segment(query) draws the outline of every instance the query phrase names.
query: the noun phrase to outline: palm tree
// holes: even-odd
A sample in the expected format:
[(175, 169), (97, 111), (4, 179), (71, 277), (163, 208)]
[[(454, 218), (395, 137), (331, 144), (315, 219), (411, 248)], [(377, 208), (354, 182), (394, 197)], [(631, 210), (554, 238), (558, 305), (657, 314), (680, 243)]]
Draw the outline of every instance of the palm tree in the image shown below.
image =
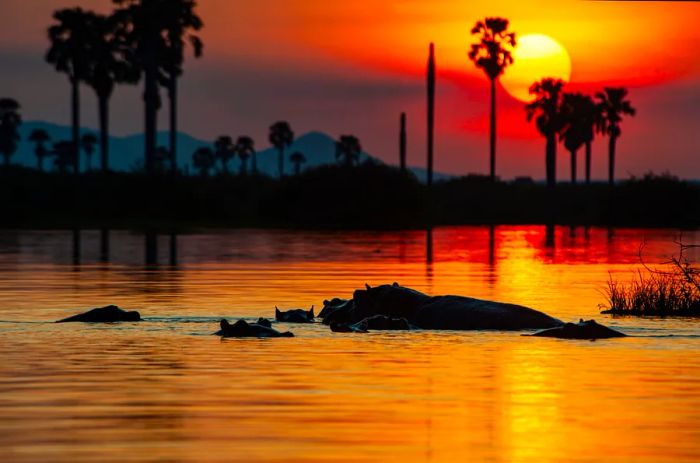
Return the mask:
[(406, 122), (406, 113), (402, 112), (400, 116), (399, 148), (400, 166), (401, 171), (406, 172), (406, 149), (407, 145)]
[(474, 35), (479, 35), (479, 42), (472, 45), (468, 55), (478, 68), (482, 69), (490, 80), (491, 86), (490, 147), (490, 180), (495, 181), (496, 135), (496, 82), (499, 76), (504, 73), (505, 68), (513, 63), (512, 51), (516, 45), (516, 34), (508, 31), (509, 20), (497, 17), (495, 18), (486, 18), (482, 21), (477, 22), (470, 32)]
[(580, 93), (564, 93), (562, 99), (562, 106), (561, 110), (564, 124), (560, 134), (560, 140), (564, 142), (564, 145), (571, 155), (571, 169), (572, 183), (576, 183), (577, 150), (582, 146), (586, 144), (586, 182), (590, 184), (590, 156), (591, 152), (590, 148), (594, 135), (596, 106), (591, 97)]
[(164, 85), (167, 89), (169, 101), (170, 131), (169, 131), (171, 159), (173, 173), (177, 168), (176, 164), (177, 152), (177, 79), (183, 74), (184, 52), (187, 41), (191, 44), (196, 58), (202, 57), (203, 43), (199, 37), (189, 32), (200, 30), (203, 26), (202, 20), (195, 12), (196, 0), (168, 0), (165, 4), (167, 8), (162, 10), (163, 19), (166, 24), (166, 33), (167, 41), (166, 45), (167, 55), (164, 66), (165, 74)]
[(336, 159), (342, 159), (342, 163), (347, 167), (352, 167), (355, 163), (359, 161), (359, 157), (362, 151), (362, 148), (357, 137), (350, 135), (342, 135), (336, 143)]
[(45, 145), (49, 140), (50, 142), (50, 137), (47, 131), (43, 129), (34, 129), (31, 133), (28, 140), (35, 143), (35, 154), (37, 158), (37, 166), (38, 170), (43, 171), (43, 160), (49, 153)]
[(206, 178), (209, 174), (210, 169), (214, 166), (215, 162), (215, 156), (213, 151), (208, 147), (200, 147), (194, 152), (193, 157), (193, 163), (194, 167), (200, 170), (200, 175)]
[(223, 172), (227, 174), (229, 172), (228, 168), (228, 164), (230, 160), (234, 157), (236, 153), (232, 138), (226, 135), (222, 135), (217, 138), (214, 143), (214, 153), (215, 157), (221, 161)]
[(86, 81), (95, 92), (98, 102), (98, 109), (100, 132), (101, 169), (105, 172), (109, 169), (109, 102), (116, 83), (136, 83), (139, 79), (138, 67), (132, 64), (127, 58), (130, 52), (123, 41), (121, 36), (117, 34), (117, 21), (114, 16), (94, 15), (92, 19), (91, 35), (89, 39), (89, 49), (87, 65), (88, 70)]
[(601, 131), (609, 136), (609, 186), (614, 184), (616, 146), (617, 139), (621, 134), (620, 124), (624, 115), (634, 116), (637, 112), (631, 105), (630, 101), (625, 99), (628, 94), (628, 90), (623, 87), (612, 88), (607, 86), (603, 92), (596, 93), (596, 96), (599, 101), (600, 115), (600, 126)]
[(547, 186), (551, 188), (556, 185), (556, 160), (557, 134), (561, 131), (563, 124), (563, 118), (561, 112), (561, 96), (564, 83), (561, 79), (545, 78), (530, 87), (529, 92), (537, 98), (534, 101), (526, 105), (527, 120), (530, 121), (536, 116), (536, 125), (538, 130), (546, 139), (546, 170)]
[(166, 147), (162, 146), (158, 146), (155, 153), (154, 162), (154, 171), (160, 174), (164, 174), (167, 169), (167, 164), (171, 157), (170, 151)]
[(291, 129), (288, 122), (284, 121), (281, 121), (274, 124), (270, 127), (269, 140), (272, 145), (278, 150), (278, 159), (280, 180), (284, 175), (284, 154), (285, 148), (291, 146), (294, 140), (294, 133)]
[(306, 158), (304, 154), (300, 151), (296, 151), (290, 155), (290, 160), (295, 167), (295, 175), (299, 175), (301, 171), (301, 165), (305, 163), (306, 162)]
[(18, 128), (21, 124), (21, 117), (19, 113), (20, 105), (16, 100), (8, 98), (0, 98), (0, 153), (3, 154), (5, 167), (9, 166), (11, 156), (16, 152), (18, 143), (20, 139)]
[(252, 138), (247, 136), (240, 136), (237, 141), (234, 149), (240, 158), (242, 162), (241, 168), (247, 167), (247, 160), (250, 156), (252, 159), (252, 171), (255, 176), (257, 173), (257, 169), (256, 152), (254, 148), (254, 142)]
[[(67, 74), (71, 85), (72, 119), (72, 142), (76, 158), (78, 152), (80, 140), (79, 84), (88, 77), (88, 66), (89, 46), (94, 20), (94, 13), (86, 12), (79, 8), (72, 8), (55, 11), (53, 17), (57, 23), (48, 28), (48, 37), (50, 41), (50, 47), (46, 55), (47, 62), (54, 65), (56, 70)], [(79, 173), (79, 163), (75, 162), (74, 167), (75, 173)]]
[(53, 147), (51, 154), (55, 156), (54, 163), (60, 173), (66, 173), (70, 167), (75, 165), (77, 162), (77, 155), (72, 141), (64, 141), (53, 142)]
[(427, 184), (429, 188), (432, 186), (433, 174), (434, 144), (435, 95), (436, 74), (435, 69), (436, 68), (435, 59), (434, 44), (430, 42), (429, 51), (429, 56), (428, 60), (426, 81), (427, 87), (427, 174)]
[(87, 159), (87, 170), (91, 172), (91, 162), (92, 156), (94, 152), (95, 145), (98, 141), (96, 136), (91, 133), (87, 133), (82, 136), (81, 141), (81, 145), (86, 155)]

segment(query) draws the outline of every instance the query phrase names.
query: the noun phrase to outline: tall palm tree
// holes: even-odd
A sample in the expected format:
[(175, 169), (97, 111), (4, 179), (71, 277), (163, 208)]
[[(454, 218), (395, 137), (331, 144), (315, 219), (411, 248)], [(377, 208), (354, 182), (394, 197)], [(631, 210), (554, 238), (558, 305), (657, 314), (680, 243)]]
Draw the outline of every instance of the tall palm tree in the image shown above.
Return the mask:
[(187, 41), (191, 44), (195, 58), (202, 57), (203, 43), (199, 37), (191, 32), (200, 30), (203, 26), (201, 18), (194, 12), (197, 5), (196, 0), (167, 0), (167, 8), (162, 10), (163, 18), (165, 24), (167, 57), (164, 64), (165, 77), (163, 83), (168, 91), (170, 124), (169, 132), (172, 169), (174, 173), (177, 168), (177, 80), (183, 74), (184, 52)]
[(0, 98), (0, 152), (3, 156), (5, 166), (9, 166), (11, 156), (16, 152), (18, 143), (20, 139), (18, 129), (22, 121), (19, 113), (20, 105), (16, 100), (9, 98)]
[(214, 143), (214, 154), (216, 159), (220, 160), (222, 167), (224, 173), (228, 174), (228, 164), (231, 159), (236, 155), (235, 147), (233, 141), (231, 137), (226, 135), (222, 135), (217, 138)]
[[(246, 162), (249, 157), (252, 159), (252, 171), (255, 176), (257, 173), (257, 167), (256, 152), (254, 146), (254, 142), (252, 138), (247, 136), (240, 136), (237, 141), (235, 147), (235, 151), (243, 162), (245, 158)], [(243, 168), (243, 163), (241, 167)]]
[(427, 95), (427, 160), (426, 164), (427, 170), (427, 184), (429, 188), (432, 186), (433, 174), (434, 146), (434, 130), (435, 108), (436, 67), (435, 58), (435, 48), (433, 43), (429, 44), (429, 54), (426, 79)]
[(34, 151), (37, 158), (37, 166), (38, 170), (43, 171), (43, 160), (49, 153), (48, 149), (47, 149), (45, 144), (50, 141), (50, 137), (47, 131), (43, 129), (34, 129), (31, 133), (29, 137), (29, 141), (35, 143), (35, 149)]
[(305, 163), (306, 162), (306, 158), (304, 154), (303, 153), (299, 151), (294, 151), (290, 156), (290, 161), (291, 161), (295, 168), (295, 175), (299, 175), (301, 171), (301, 165)]
[(336, 143), (336, 159), (340, 159), (343, 164), (347, 167), (352, 167), (355, 163), (359, 162), (359, 159), (362, 149), (358, 138), (351, 135), (342, 135)]
[(66, 140), (53, 143), (51, 154), (55, 156), (54, 163), (60, 173), (66, 173), (70, 167), (74, 166), (77, 162), (77, 155), (72, 141), (64, 141)]
[(284, 177), (284, 154), (285, 148), (290, 147), (294, 140), (294, 133), (291, 129), (288, 122), (284, 121), (278, 121), (270, 127), (269, 140), (272, 145), (278, 150), (278, 163), (280, 179)]
[[(57, 22), (48, 28), (48, 35), (50, 46), (45, 59), (54, 66), (56, 70), (67, 74), (71, 85), (72, 127), (72, 142), (76, 158), (80, 142), (80, 121), (79, 84), (87, 78), (88, 70), (89, 45), (94, 21), (94, 13), (84, 11), (80, 8), (72, 8), (55, 11), (52, 18)], [(74, 163), (75, 174), (79, 172), (79, 162)]]
[(564, 84), (562, 80), (550, 78), (545, 78), (530, 87), (529, 92), (537, 98), (534, 101), (526, 105), (527, 120), (530, 121), (536, 116), (535, 122), (538, 130), (546, 139), (546, 170), (547, 186), (551, 188), (556, 185), (556, 159), (557, 137), (563, 126), (563, 118), (561, 112), (561, 107), (562, 91)]
[(624, 115), (634, 116), (637, 112), (631, 105), (630, 101), (626, 99), (628, 92), (627, 88), (621, 87), (614, 88), (610, 87), (606, 87), (603, 92), (596, 93), (596, 97), (599, 101), (599, 106), (601, 114), (600, 127), (601, 131), (609, 136), (609, 185), (614, 185), (616, 146), (617, 139), (621, 134), (620, 124)]
[(471, 46), (468, 56), (475, 63), (476, 67), (482, 69), (490, 80), (491, 86), (490, 147), (490, 180), (495, 181), (496, 137), (496, 81), (513, 62), (512, 52), (516, 45), (516, 34), (508, 31), (509, 20), (496, 17), (494, 18), (486, 18), (482, 21), (478, 21), (472, 29), (471, 34), (479, 36), (479, 41)]
[(200, 147), (194, 152), (193, 157), (193, 166), (200, 171), (200, 176), (207, 177), (209, 174), (209, 172), (215, 163), (215, 156), (213, 151), (208, 147)]
[(100, 131), (100, 147), (101, 167), (104, 173), (109, 169), (109, 102), (116, 84), (121, 83), (135, 84), (139, 79), (139, 69), (128, 59), (131, 52), (123, 41), (123, 37), (117, 34), (117, 21), (114, 16), (94, 15), (92, 19), (91, 35), (88, 41), (89, 49), (87, 61), (87, 83), (95, 92), (98, 102), (98, 111)]
[(92, 161), (91, 161), (93, 153), (94, 153), (95, 145), (98, 141), (96, 136), (91, 133), (86, 133), (81, 138), (81, 146), (86, 155), (87, 161), (87, 170), (90, 171), (92, 170)]
[(571, 153), (571, 171), (572, 183), (576, 184), (577, 178), (576, 172), (577, 164), (577, 152), (584, 144), (587, 145), (586, 156), (586, 182), (590, 183), (590, 145), (593, 139), (595, 123), (595, 105), (591, 97), (578, 92), (576, 93), (564, 93), (562, 98), (561, 109), (563, 120), (563, 125), (560, 135), (560, 140), (564, 142), (564, 146)]
[(402, 112), (400, 118), (399, 146), (400, 167), (401, 171), (406, 172), (406, 151), (407, 145), (406, 122), (406, 113)]

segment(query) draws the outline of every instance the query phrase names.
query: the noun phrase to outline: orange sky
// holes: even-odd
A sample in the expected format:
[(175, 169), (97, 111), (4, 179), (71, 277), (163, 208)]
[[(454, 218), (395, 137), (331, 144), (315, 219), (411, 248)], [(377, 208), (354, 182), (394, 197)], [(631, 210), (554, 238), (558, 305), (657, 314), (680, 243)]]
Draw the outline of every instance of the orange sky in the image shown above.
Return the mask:
[[(454, 173), (486, 172), (487, 160), (488, 81), (466, 58), (472, 24), (485, 16), (507, 16), (517, 34), (539, 33), (551, 36), (567, 49), (572, 59), (572, 89), (592, 92), (607, 84), (627, 85), (639, 116), (624, 122), (619, 159), (620, 174), (667, 170), (700, 179), (700, 134), (695, 130), (700, 114), (700, 29), (693, 23), (700, 18), (700, 2), (606, 2), (569, 0), (561, 1), (355, 0), (346, 3), (309, 0), (258, 0), (254, 2), (233, 2), (229, 0), (200, 0), (199, 10), (204, 22), (205, 57), (197, 63), (190, 59), (181, 87), (181, 130), (208, 139), (224, 133), (249, 134), (265, 145), (267, 127), (277, 119), (288, 119), (298, 134), (317, 129), (334, 136), (349, 132), (358, 136), (368, 152), (395, 163), (397, 114), (405, 110), (409, 117), (409, 163), (424, 164), (424, 100), (423, 77), (428, 42), (436, 42), (438, 74), (436, 169)], [(0, 86), (24, 103), (25, 119), (43, 119), (65, 124), (69, 121), (65, 80), (40, 60), (46, 48), (45, 29), (52, 9), (77, 5), (104, 11), (111, 9), (110, 0), (4, 0), (0, 28)], [(498, 172), (506, 178), (521, 174), (542, 178), (544, 143), (532, 126), (526, 123), (522, 105), (499, 88), (499, 135)], [(140, 132), (139, 88), (119, 89), (113, 116), (115, 133)], [(594, 175), (604, 176), (603, 142), (595, 146)], [(85, 92), (85, 121), (95, 126), (92, 96)], [(560, 176), (565, 176), (568, 158), (562, 149), (559, 156)]]

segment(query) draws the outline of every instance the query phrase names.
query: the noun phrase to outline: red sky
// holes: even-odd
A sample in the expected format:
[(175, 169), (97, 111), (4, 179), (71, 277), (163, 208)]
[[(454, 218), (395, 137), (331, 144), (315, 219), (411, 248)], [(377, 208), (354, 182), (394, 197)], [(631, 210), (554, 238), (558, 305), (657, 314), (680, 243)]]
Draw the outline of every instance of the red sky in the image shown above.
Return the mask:
[[(572, 59), (572, 89), (594, 92), (604, 85), (626, 85), (639, 116), (624, 122), (618, 157), (618, 176), (668, 170), (685, 178), (700, 178), (700, 29), (693, 23), (700, 19), (700, 2), (499, 1), (419, 0), (355, 0), (346, 3), (309, 0), (258, 0), (254, 2), (234, 2), (227, 0), (200, 0), (200, 13), (206, 25), (201, 34), (206, 45), (204, 58), (189, 61), (181, 86), (180, 130), (208, 140), (222, 134), (249, 134), (265, 147), (267, 127), (278, 119), (287, 119), (298, 134), (317, 129), (333, 136), (348, 133), (357, 134), (367, 151), (391, 163), (397, 160), (396, 138), (399, 113), (406, 110), (409, 120), (409, 162), (415, 166), (424, 164), (425, 116), (423, 78), (428, 42), (436, 42), (438, 66), (436, 169), (457, 174), (487, 171), (488, 81), (466, 58), (472, 24), (485, 16), (502, 16), (511, 19), (511, 26), (518, 34), (539, 33), (552, 37), (567, 49)], [(110, 0), (4, 0), (0, 28), (0, 86), (4, 95), (21, 100), (25, 120), (40, 119), (69, 124), (69, 89), (65, 78), (41, 61), (46, 47), (45, 31), (53, 9), (78, 5), (106, 12), (111, 8)], [(499, 87), (499, 138), (497, 172), (506, 179), (518, 175), (544, 176), (544, 141), (525, 120), (523, 106)], [(140, 88), (123, 88), (116, 93), (113, 106), (113, 130), (117, 135), (141, 131)], [(96, 104), (89, 88), (83, 91), (84, 124), (95, 127)], [(605, 170), (605, 143), (601, 139), (594, 147), (594, 176), (603, 178)], [(567, 177), (568, 154), (559, 150), (559, 177)]]

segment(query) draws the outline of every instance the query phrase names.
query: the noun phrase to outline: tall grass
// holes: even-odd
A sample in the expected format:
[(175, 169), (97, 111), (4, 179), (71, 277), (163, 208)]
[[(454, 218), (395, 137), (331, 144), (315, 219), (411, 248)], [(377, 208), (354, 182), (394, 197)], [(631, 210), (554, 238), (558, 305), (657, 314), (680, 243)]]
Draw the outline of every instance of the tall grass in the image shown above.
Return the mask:
[(700, 316), (700, 269), (696, 268), (684, 255), (689, 248), (697, 246), (680, 244), (680, 255), (672, 257), (666, 270), (651, 269), (645, 265), (645, 272), (638, 271), (637, 278), (626, 284), (622, 284), (611, 277), (606, 292), (607, 304), (603, 306), (603, 313), (626, 315), (666, 316)]

